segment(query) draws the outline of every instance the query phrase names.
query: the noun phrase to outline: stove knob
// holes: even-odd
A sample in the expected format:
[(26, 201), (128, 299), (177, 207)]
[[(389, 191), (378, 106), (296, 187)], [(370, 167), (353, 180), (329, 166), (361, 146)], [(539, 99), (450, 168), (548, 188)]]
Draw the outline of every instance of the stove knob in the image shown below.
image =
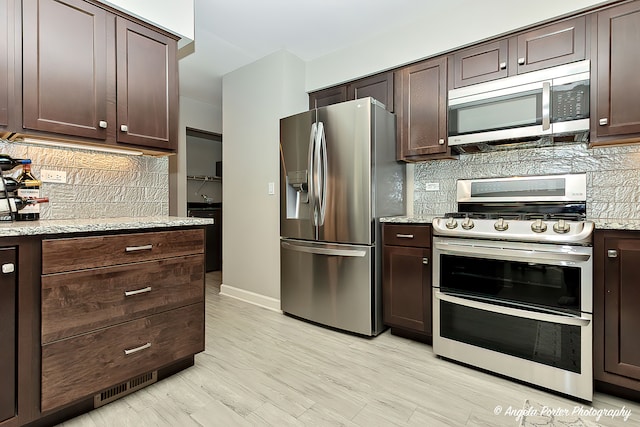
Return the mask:
[(474, 223), (472, 219), (467, 217), (461, 224), (462, 228), (466, 230), (470, 230), (470, 229), (474, 228)]
[(557, 233), (563, 234), (569, 232), (570, 230), (570, 225), (569, 223), (568, 225), (564, 219), (559, 219), (557, 223), (553, 225), (553, 231)]
[(505, 222), (503, 218), (499, 218), (497, 222), (494, 224), (494, 228), (498, 231), (505, 231), (507, 230), (509, 226), (507, 222)]
[(543, 219), (537, 219), (531, 226), (531, 230), (536, 233), (542, 233), (546, 231), (547, 229), (547, 225), (541, 220)]
[(451, 217), (452, 218), (449, 218), (445, 224), (445, 226), (449, 229), (454, 229), (456, 228), (458, 224), (455, 218)]

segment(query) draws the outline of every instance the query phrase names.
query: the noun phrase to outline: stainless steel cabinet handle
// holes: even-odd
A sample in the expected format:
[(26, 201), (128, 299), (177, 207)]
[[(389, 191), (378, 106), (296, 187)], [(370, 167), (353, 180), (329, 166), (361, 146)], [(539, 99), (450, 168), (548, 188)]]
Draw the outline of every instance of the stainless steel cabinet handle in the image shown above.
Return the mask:
[(617, 250), (613, 249), (611, 249), (607, 251), (607, 256), (610, 258), (616, 258), (618, 257), (618, 253)]
[(608, 118), (600, 118), (599, 120), (599, 124), (600, 126), (604, 126), (608, 125)]
[(445, 140), (443, 139), (439, 139), (438, 143), (439, 145), (443, 145), (445, 144)]
[(424, 265), (428, 265), (428, 258), (424, 257), (423, 259), (422, 257), (422, 262)]
[(141, 289), (130, 291), (125, 291), (124, 293), (125, 297), (151, 292), (152, 288), (150, 287), (146, 287)]
[(15, 271), (15, 265), (12, 263), (5, 263), (7, 264), (3, 264), (1, 268), (3, 274), (7, 274), (12, 273)]
[(106, 121), (102, 120), (100, 121), (99, 122), (99, 127), (105, 129), (106, 129), (108, 125)]
[(128, 132), (128, 126), (124, 124), (120, 126), (121, 131), (124, 132)]
[(502, 70), (506, 69), (507, 67), (507, 66), (506, 62), (502, 62), (499, 64), (499, 68)]
[(135, 246), (127, 247), (125, 248), (125, 252), (132, 252), (146, 250), (151, 250), (153, 247), (152, 243), (147, 245), (139, 246)]
[(147, 343), (138, 347), (130, 349), (126, 349), (124, 350), (124, 354), (127, 355), (133, 354), (143, 350), (147, 349), (151, 347), (151, 343), (147, 342)]
[(396, 234), (396, 237), (399, 238), (404, 238), (413, 239), (414, 237), (414, 235), (412, 234)]
[(519, 58), (518, 59), (518, 64), (520, 65), (524, 65), (525, 63), (525, 58), (523, 57)]

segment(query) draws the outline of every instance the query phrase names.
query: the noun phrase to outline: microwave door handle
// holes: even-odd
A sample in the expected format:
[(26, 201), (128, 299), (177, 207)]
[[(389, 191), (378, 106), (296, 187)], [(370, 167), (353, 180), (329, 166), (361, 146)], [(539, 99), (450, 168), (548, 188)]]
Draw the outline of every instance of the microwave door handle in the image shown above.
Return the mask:
[(545, 131), (550, 129), (551, 125), (551, 120), (550, 116), (551, 112), (550, 104), (551, 92), (551, 86), (550, 82), (543, 82), (542, 93), (542, 130)]

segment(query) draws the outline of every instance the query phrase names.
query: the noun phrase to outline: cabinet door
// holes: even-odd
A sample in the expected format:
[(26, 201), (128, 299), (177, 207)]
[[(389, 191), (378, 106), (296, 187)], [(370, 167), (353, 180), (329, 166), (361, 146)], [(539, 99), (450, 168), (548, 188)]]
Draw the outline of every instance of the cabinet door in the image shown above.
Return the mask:
[(117, 142), (171, 150), (175, 150), (177, 146), (177, 79), (177, 60), (176, 53), (177, 45), (175, 40), (118, 16), (117, 21)]
[(332, 87), (318, 91), (310, 93), (309, 96), (309, 109), (312, 109), (326, 106), (346, 101), (347, 99), (347, 88), (345, 84), (341, 86)]
[(463, 50), (453, 55), (454, 77), (454, 86), (455, 88), (488, 81), (505, 77), (509, 74), (507, 69), (508, 61), (508, 40), (504, 39)]
[(596, 65), (592, 71), (592, 87), (595, 94), (595, 113), (591, 117), (591, 141), (631, 138), (640, 136), (640, 80), (637, 75), (640, 65), (640, 30), (640, 2), (633, 2), (601, 11), (597, 15), (597, 40)]
[(10, 14), (9, 12), (10, 2), (2, 2), (0, 5), (0, 130), (8, 126), (9, 115), (8, 114), (9, 101), (8, 97), (9, 89), (9, 65), (10, 61), (9, 56), (9, 44), (12, 36), (10, 33), (11, 29), (9, 25)]
[(640, 299), (640, 284), (637, 279), (640, 271), (640, 238), (636, 233), (633, 238), (623, 238), (617, 237), (605, 238), (604, 251), (604, 349), (604, 371), (640, 381), (640, 340), (638, 340), (638, 331), (640, 327), (640, 311), (636, 308)]
[(518, 35), (516, 39), (517, 47), (517, 70), (518, 74), (585, 59), (586, 52), (585, 47), (586, 42), (585, 23), (585, 16), (550, 25)]
[(372, 97), (385, 105), (386, 109), (391, 112), (393, 112), (394, 88), (394, 79), (393, 72), (388, 72), (361, 79), (348, 85), (347, 90), (347, 98), (350, 100), (368, 97)]
[(401, 89), (401, 110), (398, 114), (399, 136), (399, 159), (408, 161), (411, 156), (420, 156), (438, 154), (443, 154), (447, 152), (446, 139), (446, 102), (447, 96), (446, 73), (446, 56), (426, 61), (404, 68), (400, 71)]
[(100, 139), (106, 139), (107, 103), (107, 12), (81, 0), (34, 0), (23, 2), (23, 124), (24, 128), (69, 135)]
[(5, 420), (12, 418), (16, 415), (16, 335), (16, 292), (17, 286), (15, 269), (17, 261), (15, 248), (0, 248), (0, 265), (13, 266), (14, 269), (4, 268), (0, 275), (0, 377), (3, 383), (0, 387), (0, 424)]
[(431, 288), (430, 249), (424, 248), (389, 246), (384, 245), (383, 250), (383, 320), (386, 325), (410, 330), (431, 336), (432, 332), (431, 317)]

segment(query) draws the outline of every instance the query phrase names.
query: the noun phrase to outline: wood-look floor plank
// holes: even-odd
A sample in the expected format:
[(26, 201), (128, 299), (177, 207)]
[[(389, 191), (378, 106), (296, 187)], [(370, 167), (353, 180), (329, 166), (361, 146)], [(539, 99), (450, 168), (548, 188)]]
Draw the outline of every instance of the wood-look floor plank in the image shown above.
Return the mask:
[[(522, 409), (526, 400), (550, 407), (571, 409), (581, 405), (598, 409), (618, 409), (624, 406), (633, 413), (626, 422), (621, 418), (584, 418), (584, 424), (618, 427), (640, 427), (640, 404), (597, 393), (591, 405), (435, 357), (429, 345), (390, 335), (388, 331), (375, 338), (365, 338), (328, 329), (227, 297), (219, 296), (220, 275), (215, 272), (207, 274), (206, 303), (206, 351), (196, 356), (195, 366), (110, 404), (64, 423), (63, 427), (148, 426), (212, 426), (368, 426), (520, 426), (520, 420), (503, 412), (509, 408)], [(494, 413), (498, 405), (503, 409), (501, 414)]]

